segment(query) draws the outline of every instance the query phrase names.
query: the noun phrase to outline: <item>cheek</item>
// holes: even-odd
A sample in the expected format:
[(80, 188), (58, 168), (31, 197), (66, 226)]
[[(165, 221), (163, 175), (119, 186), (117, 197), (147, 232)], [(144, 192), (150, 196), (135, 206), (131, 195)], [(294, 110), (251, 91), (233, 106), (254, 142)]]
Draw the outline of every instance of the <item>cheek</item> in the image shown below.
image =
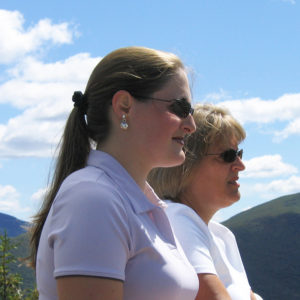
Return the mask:
[(178, 119), (171, 116), (171, 118), (169, 115), (165, 114), (162, 118), (158, 118), (153, 126), (154, 131), (158, 132), (161, 136), (165, 135), (166, 136), (173, 136), (178, 129), (179, 129), (181, 122), (181, 120), (178, 120)]

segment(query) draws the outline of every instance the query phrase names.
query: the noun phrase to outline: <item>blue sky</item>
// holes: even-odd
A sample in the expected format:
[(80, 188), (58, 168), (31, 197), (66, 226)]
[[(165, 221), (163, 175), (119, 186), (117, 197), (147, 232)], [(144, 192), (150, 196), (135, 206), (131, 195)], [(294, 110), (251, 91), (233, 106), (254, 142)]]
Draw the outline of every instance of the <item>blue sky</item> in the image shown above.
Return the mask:
[(192, 69), (192, 89), (194, 102), (210, 102), (228, 107), (232, 113), (245, 127), (248, 137), (241, 146), (244, 150), (245, 171), (241, 173), (240, 180), (242, 197), (238, 203), (219, 212), (215, 219), (224, 220), (237, 213), (283, 195), (300, 192), (300, 43), (300, 0), (193, 0), (137, 1), (133, 0), (89, 1), (23, 1), (11, 0), (0, 3), (0, 211), (28, 221), (39, 206), (43, 194), (47, 185), (50, 167), (54, 164), (52, 158), (66, 118), (72, 107), (71, 97), (74, 90), (83, 90), (91, 71), (102, 56), (119, 47), (134, 45), (145, 46), (173, 52), (179, 55), (187, 66)]

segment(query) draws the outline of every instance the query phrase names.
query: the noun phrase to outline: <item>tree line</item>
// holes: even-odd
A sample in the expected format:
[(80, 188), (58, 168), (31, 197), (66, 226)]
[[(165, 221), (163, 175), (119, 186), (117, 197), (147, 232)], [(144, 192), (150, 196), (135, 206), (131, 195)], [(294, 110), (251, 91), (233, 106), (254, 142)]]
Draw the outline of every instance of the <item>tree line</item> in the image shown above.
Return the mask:
[(7, 236), (6, 230), (4, 234), (0, 235), (0, 300), (38, 300), (38, 293), (35, 287), (32, 289), (28, 288), (24, 289), (22, 286), (23, 280), (20, 274), (16, 273), (12, 273), (10, 269), (11, 264), (16, 263), (18, 259), (12, 254), (12, 250), (16, 249), (19, 245), (15, 243)]

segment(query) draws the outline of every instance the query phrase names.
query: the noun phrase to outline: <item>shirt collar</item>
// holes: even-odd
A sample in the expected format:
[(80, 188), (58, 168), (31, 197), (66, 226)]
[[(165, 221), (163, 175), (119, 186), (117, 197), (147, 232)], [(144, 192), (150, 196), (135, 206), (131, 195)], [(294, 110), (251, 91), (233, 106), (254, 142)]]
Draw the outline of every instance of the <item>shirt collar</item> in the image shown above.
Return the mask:
[(114, 182), (119, 187), (122, 192), (126, 193), (127, 197), (133, 208), (136, 213), (143, 213), (155, 209), (158, 207), (165, 208), (165, 204), (155, 193), (148, 183), (146, 183), (145, 194), (141, 189), (123, 166), (113, 157), (107, 153), (102, 151), (96, 150), (91, 150), (88, 158), (87, 165), (95, 167), (103, 170)]

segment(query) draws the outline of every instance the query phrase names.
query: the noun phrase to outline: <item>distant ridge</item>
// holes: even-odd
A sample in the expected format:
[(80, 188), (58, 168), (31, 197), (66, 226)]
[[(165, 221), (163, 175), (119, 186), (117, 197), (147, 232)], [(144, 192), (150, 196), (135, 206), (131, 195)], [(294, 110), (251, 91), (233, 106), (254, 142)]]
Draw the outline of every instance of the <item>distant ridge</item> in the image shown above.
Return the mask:
[(248, 210), (237, 215), (222, 223), (231, 229), (235, 234), (248, 277), (252, 289), (260, 294), (264, 299), (281, 300), (300, 300), (300, 193), (296, 193), (278, 198)]
[(280, 197), (262, 204), (238, 214), (229, 219), (223, 223), (227, 226), (228, 225), (233, 226), (237, 226), (241, 223), (249, 222), (254, 221), (260, 218), (265, 218), (266, 216), (271, 217), (276, 217), (276, 216), (288, 213), (293, 213), (300, 214), (300, 193), (299, 193), (289, 195)]
[(26, 232), (25, 227), (29, 225), (29, 223), (18, 219), (12, 216), (2, 213), (0, 213), (0, 234), (3, 234), (5, 229), (9, 237), (14, 237)]

